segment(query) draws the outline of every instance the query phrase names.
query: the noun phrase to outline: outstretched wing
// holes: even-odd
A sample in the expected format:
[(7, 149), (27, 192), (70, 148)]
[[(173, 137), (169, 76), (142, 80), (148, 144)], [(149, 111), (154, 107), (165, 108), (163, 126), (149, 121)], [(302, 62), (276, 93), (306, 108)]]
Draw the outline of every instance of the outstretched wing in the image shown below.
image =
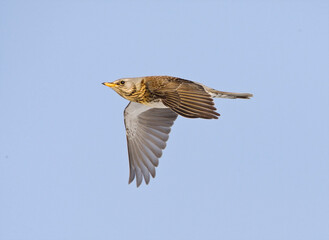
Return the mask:
[(150, 174), (154, 178), (156, 173), (155, 169), (158, 165), (158, 159), (162, 156), (162, 151), (166, 146), (166, 142), (168, 139), (171, 128), (178, 115), (168, 108), (152, 108), (142, 104), (134, 102), (130, 102), (124, 111), (124, 115), (128, 149), (130, 174), (129, 177), (129, 184), (133, 181), (136, 175), (136, 180), (137, 188), (141, 184), (143, 177), (147, 185), (150, 180)]
[(213, 100), (211, 95), (207, 93), (202, 85), (196, 83), (191, 81), (178, 78), (171, 77), (168, 76), (166, 80), (158, 81), (162, 83), (160, 84), (155, 81), (150, 82), (148, 86), (152, 93), (162, 99), (162, 103), (167, 106), (180, 115), (189, 118), (217, 119), (219, 115), (216, 111)]

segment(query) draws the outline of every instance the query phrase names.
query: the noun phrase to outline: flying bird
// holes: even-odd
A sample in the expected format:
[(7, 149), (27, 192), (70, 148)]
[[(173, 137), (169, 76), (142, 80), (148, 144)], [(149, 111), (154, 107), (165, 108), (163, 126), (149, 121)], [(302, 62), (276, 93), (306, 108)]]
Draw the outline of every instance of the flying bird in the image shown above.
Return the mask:
[(178, 115), (189, 118), (217, 119), (220, 114), (216, 112), (214, 105), (213, 98), (248, 99), (254, 95), (247, 93), (236, 93), (219, 91), (208, 87), (199, 83), (171, 76), (147, 76), (149, 77), (126, 78), (119, 79), (113, 82), (104, 82), (103, 84), (111, 88), (121, 96), (130, 101), (124, 111), (124, 119), (126, 131), (129, 161), (129, 184), (136, 178), (136, 184), (138, 188), (142, 182), (143, 178), (147, 185), (150, 180), (150, 174), (154, 179), (156, 172), (155, 168), (159, 163), (159, 159), (162, 155), (162, 150), (165, 149), (171, 128)]

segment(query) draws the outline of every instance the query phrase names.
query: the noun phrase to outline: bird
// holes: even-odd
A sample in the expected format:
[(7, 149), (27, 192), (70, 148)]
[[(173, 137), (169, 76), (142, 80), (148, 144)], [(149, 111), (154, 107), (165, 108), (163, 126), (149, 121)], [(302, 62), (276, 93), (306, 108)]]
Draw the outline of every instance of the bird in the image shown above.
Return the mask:
[(204, 85), (200, 83), (176, 77), (168, 76), (145, 76), (147, 77), (121, 78), (112, 82), (103, 82), (102, 84), (111, 88), (122, 97), (130, 101), (124, 111), (124, 121), (125, 125), (127, 142), (129, 163), (129, 185), (136, 178), (136, 186), (139, 187), (144, 179), (145, 183), (149, 184), (150, 180), (150, 176), (155, 177), (156, 173), (155, 168), (159, 165), (159, 160), (166, 145), (172, 126), (178, 115), (187, 118), (218, 119), (220, 115), (215, 109), (213, 98), (246, 99), (253, 97), (253, 94), (247, 93), (236, 93), (219, 91)]

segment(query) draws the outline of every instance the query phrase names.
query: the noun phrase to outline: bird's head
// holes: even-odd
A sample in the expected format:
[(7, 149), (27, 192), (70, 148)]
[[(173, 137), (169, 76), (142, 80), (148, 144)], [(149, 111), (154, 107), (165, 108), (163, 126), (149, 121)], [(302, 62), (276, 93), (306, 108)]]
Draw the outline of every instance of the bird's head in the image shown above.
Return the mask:
[(121, 78), (123, 79), (119, 79), (113, 82), (106, 82), (102, 83), (102, 84), (111, 88), (115, 91), (121, 96), (125, 98), (130, 100), (129, 97), (130, 96), (138, 90), (140, 86), (140, 78)]

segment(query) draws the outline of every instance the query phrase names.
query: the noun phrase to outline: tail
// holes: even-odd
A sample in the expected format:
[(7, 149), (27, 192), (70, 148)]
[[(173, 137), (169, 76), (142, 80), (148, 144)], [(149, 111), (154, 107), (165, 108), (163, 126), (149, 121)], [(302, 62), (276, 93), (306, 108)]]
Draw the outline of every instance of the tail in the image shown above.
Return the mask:
[(234, 99), (238, 98), (243, 99), (249, 99), (254, 96), (252, 95), (254, 94), (246, 93), (239, 93), (225, 92), (216, 90), (203, 85), (204, 88), (207, 93), (211, 95), (211, 97), (216, 98), (225, 98)]
[(243, 99), (249, 99), (254, 96), (252, 95), (254, 94), (246, 93), (236, 93), (228, 92), (218, 91), (216, 90), (212, 92), (209, 92), (212, 97), (217, 98), (221, 98), (238, 99), (236, 98)]

